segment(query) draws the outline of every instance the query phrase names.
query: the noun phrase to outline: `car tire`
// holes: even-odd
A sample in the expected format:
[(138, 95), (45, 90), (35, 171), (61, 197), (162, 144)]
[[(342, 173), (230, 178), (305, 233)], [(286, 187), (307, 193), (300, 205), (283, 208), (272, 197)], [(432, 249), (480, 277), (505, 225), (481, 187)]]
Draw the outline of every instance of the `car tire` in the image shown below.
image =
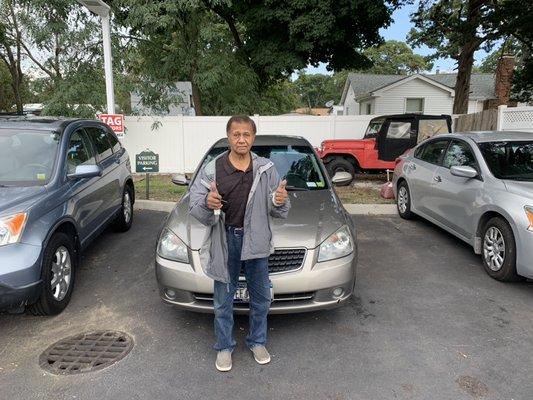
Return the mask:
[(484, 268), (488, 275), (495, 279), (502, 281), (519, 281), (523, 279), (516, 273), (516, 244), (511, 227), (505, 219), (501, 217), (493, 217), (484, 225), (482, 240), (482, 250), (481, 255)]
[(123, 192), (121, 209), (114, 222), (114, 227), (116, 231), (121, 232), (126, 232), (131, 228), (133, 220), (133, 195), (131, 187), (128, 185), (126, 185)]
[(336, 172), (346, 172), (350, 173), (352, 177), (352, 181), (345, 183), (341, 184), (337, 184), (337, 186), (348, 186), (353, 180), (355, 176), (355, 168), (353, 164), (349, 161), (343, 158), (336, 157), (326, 164), (326, 168), (329, 175), (331, 179), (332, 179)]
[[(56, 232), (50, 239), (45, 249), (43, 254), (41, 276), (42, 283), (40, 296), (37, 302), (28, 306), (28, 311), (35, 315), (55, 315), (61, 313), (66, 307), (70, 300), (74, 285), (78, 261), (73, 238), (62, 232)], [(57, 284), (52, 284), (55, 279)]]
[(398, 187), (397, 196), (396, 200), (398, 213), (401, 218), (409, 220), (414, 218), (414, 214), (411, 210), (411, 197), (409, 187), (406, 181), (401, 181)]

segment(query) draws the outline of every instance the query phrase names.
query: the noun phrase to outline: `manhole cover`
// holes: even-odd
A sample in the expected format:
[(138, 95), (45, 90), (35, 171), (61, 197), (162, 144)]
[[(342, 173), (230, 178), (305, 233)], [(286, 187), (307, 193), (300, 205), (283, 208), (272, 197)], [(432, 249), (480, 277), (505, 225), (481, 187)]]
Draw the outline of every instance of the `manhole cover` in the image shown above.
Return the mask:
[(95, 331), (76, 335), (61, 340), (55, 343), (48, 348), (40, 355), (39, 362), (41, 367), (55, 374), (74, 374), (88, 372), (103, 369), (113, 364), (126, 356), (133, 347), (133, 339), (128, 335), (122, 332), (114, 331)]

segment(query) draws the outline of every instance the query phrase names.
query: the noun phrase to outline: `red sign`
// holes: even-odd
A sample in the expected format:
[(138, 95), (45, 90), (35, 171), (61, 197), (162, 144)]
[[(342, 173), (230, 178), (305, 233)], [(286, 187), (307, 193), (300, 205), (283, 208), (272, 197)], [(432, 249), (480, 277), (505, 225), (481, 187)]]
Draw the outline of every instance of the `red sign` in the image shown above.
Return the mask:
[(111, 127), (111, 128), (115, 133), (120, 134), (124, 133), (124, 116), (121, 114), (101, 114), (98, 116), (100, 120), (106, 124)]

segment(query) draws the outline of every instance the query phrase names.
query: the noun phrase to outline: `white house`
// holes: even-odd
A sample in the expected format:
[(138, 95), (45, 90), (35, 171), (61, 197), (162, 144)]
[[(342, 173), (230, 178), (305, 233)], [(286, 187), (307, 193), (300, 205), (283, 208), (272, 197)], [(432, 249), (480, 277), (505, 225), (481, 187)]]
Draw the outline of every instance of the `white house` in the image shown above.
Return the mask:
[[(344, 87), (340, 103), (344, 108), (344, 115), (359, 115), (372, 114), (376, 115), (389, 114), (397, 114), (414, 112), (428, 114), (452, 114), (453, 104), (455, 92), (454, 88), (457, 74), (436, 74), (432, 75), (416, 74), (407, 76), (403, 75), (384, 75), (352, 73), (348, 77)], [(495, 74), (472, 74), (471, 79), (468, 113), (474, 113), (483, 110), (483, 104), (485, 100), (496, 98), (494, 89), (495, 81)]]

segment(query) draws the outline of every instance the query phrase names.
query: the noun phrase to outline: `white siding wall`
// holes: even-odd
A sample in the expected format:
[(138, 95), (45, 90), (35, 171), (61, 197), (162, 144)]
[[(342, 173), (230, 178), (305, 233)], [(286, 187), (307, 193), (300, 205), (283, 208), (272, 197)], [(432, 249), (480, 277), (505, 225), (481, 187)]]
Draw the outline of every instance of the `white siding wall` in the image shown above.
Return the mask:
[(405, 98), (424, 98), (424, 114), (452, 114), (453, 99), (448, 92), (443, 90), (420, 79), (415, 79), (383, 92), (380, 96), (375, 98), (375, 109), (372, 114), (399, 114), (405, 112)]
[(482, 111), (483, 111), (483, 101), (479, 100), (469, 100), (468, 105), (468, 110), (467, 112), (468, 114), (475, 113)]
[(350, 84), (348, 89), (344, 104), (344, 115), (359, 115), (359, 105), (360, 104), (355, 101), (355, 95), (353, 89)]

